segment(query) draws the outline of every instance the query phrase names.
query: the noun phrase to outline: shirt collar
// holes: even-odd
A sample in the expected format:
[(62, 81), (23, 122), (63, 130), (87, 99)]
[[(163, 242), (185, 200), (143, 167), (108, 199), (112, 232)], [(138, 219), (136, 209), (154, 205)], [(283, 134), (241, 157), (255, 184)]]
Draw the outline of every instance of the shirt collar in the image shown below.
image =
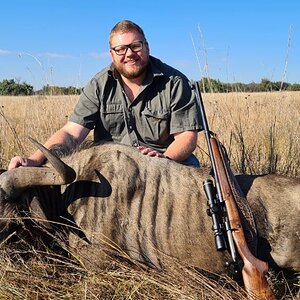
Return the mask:
[(156, 66), (155, 61), (157, 59), (152, 56), (150, 56), (149, 59), (149, 63), (153, 77), (162, 76), (163, 76), (163, 72)]

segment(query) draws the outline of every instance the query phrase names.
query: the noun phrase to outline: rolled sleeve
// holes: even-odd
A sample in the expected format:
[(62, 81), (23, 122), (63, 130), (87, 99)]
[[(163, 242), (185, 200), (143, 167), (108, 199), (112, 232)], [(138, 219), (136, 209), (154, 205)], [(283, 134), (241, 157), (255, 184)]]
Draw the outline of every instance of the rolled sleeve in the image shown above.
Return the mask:
[(175, 80), (173, 88), (171, 92), (171, 108), (170, 129), (170, 133), (172, 134), (190, 130), (194, 130), (198, 131), (202, 130), (202, 125), (200, 117), (199, 109), (197, 103), (195, 95), (188, 81), (180, 77)]
[(99, 100), (97, 96), (99, 93), (99, 88), (96, 80), (92, 79), (83, 90), (77, 103), (74, 109), (74, 111), (70, 118), (70, 121), (77, 123), (89, 129), (93, 130), (99, 117)]

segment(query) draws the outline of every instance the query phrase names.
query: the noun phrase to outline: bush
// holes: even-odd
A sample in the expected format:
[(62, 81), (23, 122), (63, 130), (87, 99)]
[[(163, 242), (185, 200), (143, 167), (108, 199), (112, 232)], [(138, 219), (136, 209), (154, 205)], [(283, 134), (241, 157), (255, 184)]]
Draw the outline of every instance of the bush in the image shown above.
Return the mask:
[(292, 91), (300, 91), (300, 84), (294, 83), (295, 84), (291, 84), (287, 89), (287, 90)]
[(211, 79), (211, 78), (204, 77), (199, 81), (199, 85), (202, 92), (224, 93), (225, 92), (261, 92), (284, 91), (284, 90), (291, 91), (300, 91), (300, 84), (292, 84), (285, 82), (278, 81), (274, 82), (266, 78), (261, 79), (261, 82), (259, 83), (252, 82), (247, 84), (239, 82), (233, 83), (225, 83), (218, 80)]
[(14, 78), (9, 80), (4, 80), (1, 82), (0, 83), (0, 95), (12, 96), (16, 96), (23, 95), (25, 96), (34, 94), (33, 93), (33, 86), (30, 85), (25, 82), (21, 83), (15, 82)]
[(43, 86), (43, 87), (40, 91), (36, 92), (39, 94), (46, 95), (79, 95), (81, 92), (81, 90), (82, 89), (71, 86), (67, 87), (54, 86), (46, 85), (47, 86)]

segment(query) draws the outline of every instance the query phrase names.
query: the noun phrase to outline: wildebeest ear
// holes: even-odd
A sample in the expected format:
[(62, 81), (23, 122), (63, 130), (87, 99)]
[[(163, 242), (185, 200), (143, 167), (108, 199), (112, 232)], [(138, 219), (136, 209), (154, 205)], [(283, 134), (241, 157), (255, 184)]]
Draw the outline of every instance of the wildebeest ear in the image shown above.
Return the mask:
[(8, 170), (2, 169), (0, 169), (0, 174), (1, 174), (7, 171)]

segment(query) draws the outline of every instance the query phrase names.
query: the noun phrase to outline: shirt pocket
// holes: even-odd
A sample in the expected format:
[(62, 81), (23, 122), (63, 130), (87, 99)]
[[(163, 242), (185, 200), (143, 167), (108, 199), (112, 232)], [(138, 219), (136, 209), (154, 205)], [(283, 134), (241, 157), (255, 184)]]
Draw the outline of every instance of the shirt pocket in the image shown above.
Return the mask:
[(169, 118), (170, 114), (169, 111), (152, 111), (148, 109), (145, 109), (142, 113), (142, 131), (143, 137), (146, 142), (151, 142), (157, 144), (163, 145), (166, 140), (168, 139), (169, 135)]
[(116, 103), (118, 104), (107, 104), (100, 109), (101, 118), (104, 129), (109, 133), (113, 135), (120, 134), (124, 129), (125, 125), (123, 111), (123, 107), (121, 103), (120, 104)]

